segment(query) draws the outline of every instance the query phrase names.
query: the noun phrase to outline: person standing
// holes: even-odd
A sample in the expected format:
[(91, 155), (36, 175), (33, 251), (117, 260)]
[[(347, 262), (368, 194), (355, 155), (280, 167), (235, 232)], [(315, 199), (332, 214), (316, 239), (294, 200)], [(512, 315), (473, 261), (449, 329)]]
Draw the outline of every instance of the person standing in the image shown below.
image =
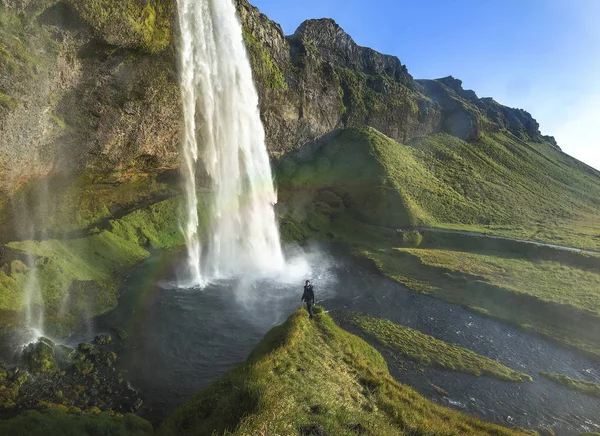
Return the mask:
[(306, 301), (307, 310), (309, 314), (309, 319), (313, 319), (314, 315), (313, 310), (314, 300), (315, 302), (314, 292), (313, 288), (309, 280), (306, 280), (304, 288), (304, 292), (301, 301)]

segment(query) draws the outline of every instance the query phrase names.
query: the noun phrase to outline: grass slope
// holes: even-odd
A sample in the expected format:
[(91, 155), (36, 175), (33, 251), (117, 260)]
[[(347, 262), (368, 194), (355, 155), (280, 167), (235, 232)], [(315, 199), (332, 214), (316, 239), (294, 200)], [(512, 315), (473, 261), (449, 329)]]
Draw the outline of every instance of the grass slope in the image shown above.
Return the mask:
[(430, 366), (481, 376), (491, 376), (502, 380), (520, 382), (533, 380), (529, 375), (511, 369), (492, 359), (479, 355), (468, 349), (442, 341), (413, 329), (397, 324), (385, 319), (380, 319), (369, 315), (354, 313), (349, 313), (342, 319), (357, 326), (366, 333), (375, 338), (383, 345), (389, 347), (397, 353), (411, 360)]
[(307, 435), (311, 434), (330, 435), (383, 434), (396, 435), (468, 435), (483, 434), (506, 435), (528, 433), (481, 422), (474, 418), (439, 406), (427, 400), (408, 387), (399, 384), (389, 375), (385, 361), (379, 353), (359, 338), (341, 329), (318, 307), (315, 321), (309, 321), (304, 310), (299, 310), (282, 325), (271, 330), (257, 347), (245, 363), (232, 371), (195, 396), (168, 419), (159, 430), (157, 434), (168, 435), (184, 434), (193, 435), (230, 434), (241, 435)]
[[(418, 139), (407, 145), (400, 144), (369, 127), (355, 127), (338, 131), (311, 147), (304, 148), (281, 159), (277, 167), (277, 180), (283, 200), (293, 204), (292, 199), (300, 193), (312, 195), (317, 205), (333, 206), (331, 201), (317, 197), (325, 191), (331, 192), (341, 199), (346, 213), (365, 223), (393, 227), (405, 227), (422, 225), (478, 231), (600, 250), (600, 173), (561, 152), (550, 144), (524, 142), (507, 132), (485, 136), (473, 144), (449, 135), (440, 134)], [(301, 214), (296, 214), (295, 221), (302, 220)], [(333, 211), (321, 208), (327, 214)]]
[(12, 419), (0, 421), (0, 434), (14, 436), (141, 436), (153, 434), (152, 424), (130, 413), (122, 417), (111, 417), (108, 411), (97, 415), (74, 415), (52, 409), (42, 411), (28, 411)]
[(600, 385), (596, 383), (583, 381), (574, 379), (566, 375), (546, 373), (545, 372), (540, 374), (551, 380), (559, 384), (566, 386), (571, 389), (585, 393), (589, 395), (594, 396), (600, 398)]
[(38, 241), (29, 240), (12, 242), (6, 245), (17, 259), (0, 268), (0, 315), (0, 325), (16, 321), (9, 315), (23, 310), (23, 290), (29, 286), (39, 289), (40, 301), (33, 301), (34, 305), (43, 305), (45, 309), (47, 328), (59, 335), (66, 333), (80, 319), (96, 316), (114, 308), (117, 303), (117, 292), (119, 280), (122, 274), (142, 260), (150, 256), (150, 249), (165, 249), (181, 246), (184, 241), (178, 226), (178, 216), (179, 198), (172, 198), (133, 212), (120, 219), (111, 220), (106, 230), (91, 231), (89, 235), (65, 240), (53, 239)]

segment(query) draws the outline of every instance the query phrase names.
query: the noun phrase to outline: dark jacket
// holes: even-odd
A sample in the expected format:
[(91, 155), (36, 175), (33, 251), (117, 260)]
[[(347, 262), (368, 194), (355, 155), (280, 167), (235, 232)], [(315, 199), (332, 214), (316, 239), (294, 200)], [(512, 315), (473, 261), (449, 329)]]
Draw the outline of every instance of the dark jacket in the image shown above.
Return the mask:
[(315, 296), (314, 298), (314, 293), (312, 285), (307, 285), (309, 286), (304, 286), (304, 292), (301, 301), (306, 301), (307, 303), (314, 304)]

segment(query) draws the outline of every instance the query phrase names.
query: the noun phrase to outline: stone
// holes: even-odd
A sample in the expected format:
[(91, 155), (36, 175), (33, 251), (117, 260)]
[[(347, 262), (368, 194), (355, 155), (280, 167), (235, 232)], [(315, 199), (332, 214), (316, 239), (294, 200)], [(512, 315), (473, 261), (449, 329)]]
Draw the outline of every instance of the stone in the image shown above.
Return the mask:
[(111, 343), (112, 341), (112, 336), (108, 333), (104, 333), (96, 336), (94, 340), (94, 343), (98, 345), (106, 345)]
[(55, 356), (60, 365), (65, 366), (73, 363), (74, 359), (76, 355), (76, 350), (70, 347), (63, 345), (58, 345), (54, 348)]
[(37, 376), (51, 374), (57, 372), (59, 368), (54, 353), (54, 348), (45, 341), (39, 340), (39, 341), (28, 345), (23, 352), (22, 358), (22, 362), (29, 372)]

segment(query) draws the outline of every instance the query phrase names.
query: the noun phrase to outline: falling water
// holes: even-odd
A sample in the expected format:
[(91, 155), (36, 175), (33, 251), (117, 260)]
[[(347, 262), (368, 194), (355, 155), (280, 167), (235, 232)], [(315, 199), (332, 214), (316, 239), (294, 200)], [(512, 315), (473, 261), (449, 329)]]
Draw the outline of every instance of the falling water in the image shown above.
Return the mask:
[[(181, 83), (185, 125), (185, 133), (183, 145), (186, 204), (186, 217), (182, 229), (186, 237), (190, 277), (193, 284), (202, 284), (211, 280), (249, 272), (262, 273), (280, 269), (284, 263), (273, 206), (277, 199), (272, 179), (264, 132), (258, 108), (258, 97), (252, 78), (252, 72), (242, 37), (242, 29), (231, 0), (177, 0), (181, 33), (180, 55)], [(202, 162), (211, 182), (211, 197), (205, 241), (200, 240), (196, 172), (198, 161)]]
[[(26, 337), (26, 341), (35, 340), (43, 334), (45, 317), (43, 297), (37, 275), (36, 262), (36, 256), (26, 252), (24, 260), (28, 268), (23, 289), (24, 324), (31, 337)], [(13, 213), (13, 217), (15, 236), (20, 240), (35, 240), (34, 211), (32, 204), (39, 204), (40, 209), (45, 207), (46, 198), (50, 198), (45, 184), (42, 184), (40, 195), (36, 196), (31, 194), (18, 199), (10, 198), (10, 209)]]

